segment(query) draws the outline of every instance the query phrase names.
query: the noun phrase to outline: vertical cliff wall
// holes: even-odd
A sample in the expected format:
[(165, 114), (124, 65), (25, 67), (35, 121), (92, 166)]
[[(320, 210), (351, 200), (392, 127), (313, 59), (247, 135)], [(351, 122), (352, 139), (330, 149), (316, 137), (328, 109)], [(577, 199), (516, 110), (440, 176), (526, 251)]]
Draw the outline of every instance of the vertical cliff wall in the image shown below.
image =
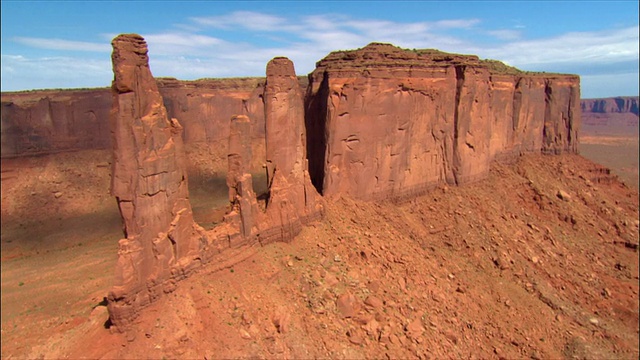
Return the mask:
[(335, 52), (318, 62), (316, 70), (309, 76), (306, 119), (309, 131), (319, 136), (308, 141), (311, 174), (314, 183), (326, 196), (344, 192), (361, 199), (409, 197), (441, 183), (460, 184), (479, 179), (487, 175), (491, 160), (508, 160), (524, 151), (541, 151), (549, 153), (576, 152), (580, 112), (579, 101), (579, 77), (571, 75), (527, 74), (494, 61), (481, 61), (477, 57), (449, 54), (433, 50), (404, 50), (391, 45), (373, 43), (359, 50)]
[(252, 139), (264, 139), (264, 109), (262, 96), (264, 89), (264, 78), (209, 79), (185, 82), (172, 79), (158, 79), (158, 86), (169, 116), (180, 119), (184, 127), (183, 137), (186, 144), (206, 147), (212, 157), (225, 158), (227, 151), (226, 147), (229, 134), (228, 122), (230, 118), (236, 115), (244, 115), (251, 118), (248, 136)]
[(93, 89), (89, 90), (69, 90), (61, 91), (49, 90), (14, 93), (3, 93), (0, 115), (1, 137), (1, 151), (2, 157), (53, 153), (63, 151), (89, 149), (107, 149), (110, 145), (109, 125), (108, 120), (112, 102), (111, 95), (108, 89)]

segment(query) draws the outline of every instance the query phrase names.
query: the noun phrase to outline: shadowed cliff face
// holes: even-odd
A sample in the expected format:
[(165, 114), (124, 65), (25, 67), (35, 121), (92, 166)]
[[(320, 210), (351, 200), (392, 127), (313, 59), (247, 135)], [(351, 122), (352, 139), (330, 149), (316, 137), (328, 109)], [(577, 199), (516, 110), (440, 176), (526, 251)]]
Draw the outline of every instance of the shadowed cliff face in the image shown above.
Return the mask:
[(477, 57), (449, 54), (436, 51), (408, 51), (386, 44), (373, 44), (355, 51), (334, 52), (319, 62), (316, 69), (310, 76), (306, 114), (308, 127), (318, 138), (309, 141), (310, 166), (314, 183), (326, 196), (345, 192), (362, 199), (410, 197), (441, 183), (460, 184), (486, 177), (491, 160), (509, 160), (523, 152), (540, 151), (552, 153), (576, 152), (579, 117), (579, 80), (577, 76), (529, 74), (490, 62), (481, 61)]
[(62, 91), (48, 90), (18, 93), (2, 93), (1, 126), (2, 158), (14, 156), (55, 153), (61, 151), (88, 149), (106, 149), (111, 145), (108, 121), (112, 101), (109, 89), (77, 90), (68, 90)]

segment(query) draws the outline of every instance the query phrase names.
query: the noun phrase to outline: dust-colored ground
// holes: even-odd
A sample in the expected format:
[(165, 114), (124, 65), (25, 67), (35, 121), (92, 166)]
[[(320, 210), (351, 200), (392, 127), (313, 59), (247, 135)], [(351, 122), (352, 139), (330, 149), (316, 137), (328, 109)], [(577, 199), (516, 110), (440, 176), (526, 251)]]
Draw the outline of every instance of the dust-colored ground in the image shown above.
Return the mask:
[[(245, 260), (220, 270), (201, 269), (198, 274), (180, 283), (177, 290), (147, 308), (129, 332), (120, 335), (104, 327), (108, 317), (103, 300), (110, 286), (121, 225), (115, 202), (109, 195), (108, 152), (84, 152), (2, 162), (2, 358), (453, 358), (638, 358), (639, 317), (638, 310), (638, 193), (580, 156), (525, 156), (514, 166), (494, 165), (487, 180), (462, 187), (442, 187), (404, 204), (356, 202), (347, 197), (326, 200), (326, 219), (306, 227), (292, 242), (249, 249), (237, 256)], [(192, 174), (190, 189), (196, 220), (213, 227), (224, 211), (227, 192), (221, 171), (203, 171), (203, 166)]]
[(637, 190), (639, 187), (639, 171), (640, 153), (639, 138), (636, 132), (635, 136), (623, 135), (592, 135), (582, 136), (580, 139), (579, 151), (581, 155), (593, 161), (608, 167), (624, 182)]

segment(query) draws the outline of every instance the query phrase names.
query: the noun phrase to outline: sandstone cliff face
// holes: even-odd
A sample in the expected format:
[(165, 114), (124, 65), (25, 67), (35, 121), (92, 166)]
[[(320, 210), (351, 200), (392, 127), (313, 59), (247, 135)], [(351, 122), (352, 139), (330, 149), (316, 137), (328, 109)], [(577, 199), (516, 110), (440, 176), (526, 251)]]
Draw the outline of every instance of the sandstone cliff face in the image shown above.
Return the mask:
[(116, 327), (126, 327), (140, 308), (148, 304), (176, 284), (166, 280), (182, 276), (188, 271), (189, 266), (199, 254), (200, 245), (204, 237), (202, 229), (194, 223), (188, 193), (183, 144), (181, 136), (182, 128), (177, 120), (168, 118), (159, 92), (148, 65), (147, 47), (144, 39), (136, 35), (120, 35), (114, 39), (112, 59), (115, 78), (113, 82), (113, 107), (111, 117), (111, 126), (113, 150), (112, 193), (116, 198), (123, 221), (125, 239), (119, 241), (118, 260), (114, 285), (108, 296), (110, 319)]
[(56, 91), (52, 90), (2, 94), (1, 125), (1, 151), (2, 157), (9, 157), (23, 155), (32, 155), (53, 153), (61, 151), (93, 149), (107, 149), (110, 145), (110, 140), (108, 120), (112, 101), (110, 92), (106, 89), (93, 89), (91, 90), (74, 90)]
[(158, 85), (168, 112), (170, 116), (180, 119), (185, 119), (185, 131), (183, 136), (186, 143), (204, 143), (209, 144), (226, 143), (229, 135), (228, 121), (233, 115), (247, 115), (251, 120), (250, 137), (264, 137), (264, 113), (262, 96), (264, 87), (264, 78), (251, 78), (215, 80), (181, 81), (163, 78), (158, 80)]
[(461, 184), (487, 176), (490, 162), (495, 159), (508, 159), (524, 151), (540, 151), (552, 153), (575, 152), (580, 112), (579, 104), (579, 80), (577, 76), (527, 74), (470, 56), (448, 54), (436, 51), (408, 51), (386, 44), (374, 44), (355, 51), (334, 52), (318, 63), (315, 71), (310, 76), (307, 98), (306, 120), (310, 133), (323, 135), (308, 141), (311, 175), (315, 184), (326, 196), (345, 192), (362, 199), (406, 197), (422, 192), (440, 183)]

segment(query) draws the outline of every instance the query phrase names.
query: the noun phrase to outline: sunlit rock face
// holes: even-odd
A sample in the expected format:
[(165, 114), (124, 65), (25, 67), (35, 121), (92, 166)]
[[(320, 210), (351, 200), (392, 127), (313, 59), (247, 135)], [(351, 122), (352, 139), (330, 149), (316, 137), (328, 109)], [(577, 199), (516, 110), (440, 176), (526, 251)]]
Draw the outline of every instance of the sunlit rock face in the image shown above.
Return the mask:
[(112, 42), (113, 48), (112, 59), (115, 78), (112, 85), (113, 101), (111, 117), (111, 126), (113, 150), (112, 185), (111, 190), (117, 201), (123, 222), (124, 238), (119, 241), (118, 260), (114, 285), (108, 295), (110, 319), (115, 326), (122, 328), (127, 326), (138, 310), (175, 286), (171, 279), (177, 280), (189, 272), (189, 268), (198, 254), (203, 231), (193, 220), (192, 211), (188, 198), (187, 178), (183, 145), (181, 134), (182, 128), (176, 119), (169, 119), (155, 81), (149, 68), (146, 43), (142, 37), (134, 34), (117, 36)]
[(308, 146), (311, 176), (315, 185), (325, 196), (346, 193), (361, 199), (405, 198), (419, 194), (441, 183), (461, 184), (486, 177), (491, 160), (509, 161), (523, 152), (544, 152), (549, 153), (576, 152), (580, 114), (579, 99), (579, 76), (525, 73), (495, 61), (480, 60), (477, 56), (450, 54), (434, 50), (404, 50), (388, 44), (373, 43), (359, 50), (333, 52), (317, 63), (316, 70), (311, 74), (306, 100), (306, 123), (310, 134)]
[[(266, 163), (269, 188), (269, 198), (266, 211), (267, 220), (265, 224), (274, 225), (280, 224), (280, 232), (277, 236), (284, 240), (291, 238), (299, 232), (302, 224), (321, 216), (322, 208), (319, 195), (310, 180), (306, 150), (306, 136), (303, 93), (300, 89), (293, 64), (288, 58), (278, 57), (271, 60), (267, 65), (264, 95), (266, 151)], [(267, 233), (261, 235), (263, 243), (271, 241), (271, 235)]]

